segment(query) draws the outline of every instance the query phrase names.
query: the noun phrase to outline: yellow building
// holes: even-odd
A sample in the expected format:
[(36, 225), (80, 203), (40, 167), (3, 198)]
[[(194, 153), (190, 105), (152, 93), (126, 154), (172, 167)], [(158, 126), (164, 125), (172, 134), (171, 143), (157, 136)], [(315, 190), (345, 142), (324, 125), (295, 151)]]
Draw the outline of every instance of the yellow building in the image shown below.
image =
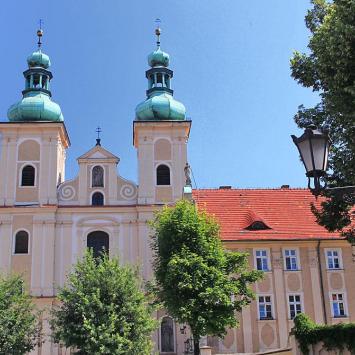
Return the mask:
[[(148, 87), (146, 100), (137, 106), (133, 129), (133, 141), (138, 157), (138, 184), (123, 178), (117, 172), (119, 158), (102, 147), (99, 138), (94, 146), (77, 159), (79, 166), (78, 176), (72, 180), (65, 180), (65, 158), (70, 142), (60, 107), (51, 98), (50, 83), (52, 79), (49, 57), (39, 48), (28, 57), (23, 98), (8, 110), (8, 121), (0, 123), (1, 144), (0, 167), (0, 270), (5, 273), (11, 271), (23, 274), (31, 293), (40, 307), (50, 307), (55, 300), (57, 288), (65, 283), (67, 273), (88, 246), (97, 251), (106, 248), (110, 255), (119, 255), (122, 263), (141, 263), (143, 279), (150, 279), (152, 275), (148, 222), (157, 208), (180, 199), (189, 189), (185, 168), (187, 161), (187, 146), (191, 123), (186, 117), (184, 105), (174, 99), (171, 84), (173, 73), (169, 68), (169, 55), (160, 49), (159, 32), (157, 28), (157, 48), (147, 57), (150, 68), (146, 72)], [(223, 188), (215, 190), (194, 190), (193, 199), (203, 208), (216, 215), (222, 226), (221, 236), (227, 248), (250, 251), (250, 266), (265, 271), (265, 279), (256, 285), (257, 300), (241, 313), (241, 328), (229, 330), (225, 339), (206, 338), (202, 341), (212, 346), (214, 353), (249, 353), (289, 347), (289, 333), (294, 315), (301, 311), (307, 312), (316, 322), (354, 321), (355, 313), (354, 267), (351, 246), (336, 234), (330, 234), (316, 224), (308, 206), (313, 198), (307, 190), (283, 188), (275, 190), (240, 190)], [(183, 354), (189, 338), (172, 319), (161, 312), (156, 316), (162, 320), (161, 327), (154, 336), (157, 350), (163, 354)], [(46, 335), (44, 344), (32, 353), (44, 355), (70, 353), (50, 341), (48, 321), (44, 315), (43, 324)]]

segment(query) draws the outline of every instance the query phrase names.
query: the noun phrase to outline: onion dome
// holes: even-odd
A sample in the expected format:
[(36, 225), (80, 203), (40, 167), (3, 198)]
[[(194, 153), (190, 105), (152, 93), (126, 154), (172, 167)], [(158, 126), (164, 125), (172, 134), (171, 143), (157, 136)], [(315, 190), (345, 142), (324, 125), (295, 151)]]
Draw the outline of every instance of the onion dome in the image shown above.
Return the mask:
[(51, 65), (49, 56), (44, 53), (39, 49), (31, 54), (27, 59), (28, 66), (31, 68), (32, 67), (41, 67), (46, 69)]
[(135, 112), (136, 114), (136, 120), (148, 121), (171, 120), (186, 120), (186, 110), (184, 105), (178, 101), (174, 99), (171, 87), (171, 80), (173, 76), (173, 71), (167, 68), (170, 60), (169, 55), (160, 49), (160, 37), (161, 31), (159, 27), (154, 31), (157, 36), (157, 49), (148, 55), (148, 63), (152, 68), (146, 71), (146, 77), (148, 81), (147, 99), (141, 103), (137, 105)]
[(63, 121), (63, 116), (59, 105), (51, 100), (50, 82), (52, 78), (52, 74), (48, 69), (50, 65), (50, 60), (48, 55), (41, 52), (41, 38), (43, 34), (43, 30), (38, 30), (37, 34), (39, 39), (38, 44), (38, 50), (32, 53), (27, 59), (27, 61), (29, 68), (23, 73), (25, 78), (25, 88), (22, 92), (23, 98), (8, 109), (7, 115), (10, 121), (18, 122), (29, 121), (50, 121), (54, 122)]
[(185, 120), (185, 116), (186, 110), (184, 105), (178, 101), (174, 99), (172, 95), (163, 92), (161, 93), (157, 93), (153, 96), (141, 103), (136, 107), (136, 118), (139, 120)]
[(153, 51), (148, 57), (148, 62), (149, 66), (154, 67), (159, 66), (168, 67), (170, 59), (169, 54), (166, 53), (161, 50), (159, 46), (157, 49), (158, 50)]

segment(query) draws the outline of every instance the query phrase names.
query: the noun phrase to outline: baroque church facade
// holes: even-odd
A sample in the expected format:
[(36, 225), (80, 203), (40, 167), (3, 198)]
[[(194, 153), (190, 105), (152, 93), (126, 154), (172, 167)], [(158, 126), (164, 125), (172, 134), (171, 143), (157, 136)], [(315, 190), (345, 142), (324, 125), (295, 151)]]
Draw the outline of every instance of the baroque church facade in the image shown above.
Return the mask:
[[(27, 58), (28, 68), (24, 71), (25, 83), (22, 99), (8, 109), (8, 121), (0, 122), (1, 145), (0, 160), (0, 234), (0, 271), (21, 273), (38, 307), (49, 309), (55, 302), (58, 286), (63, 286), (72, 266), (88, 247), (93, 248), (94, 253), (105, 248), (110, 256), (119, 255), (121, 262), (141, 265), (142, 276), (146, 281), (152, 277), (151, 256), (148, 221), (153, 218), (154, 211), (183, 197), (191, 198), (201, 207), (214, 214), (221, 224), (221, 237), (226, 248), (249, 251), (250, 266), (265, 271), (265, 278), (255, 286), (256, 300), (239, 315), (240, 329), (230, 329), (224, 339), (207, 338), (202, 341), (213, 348), (213, 353), (251, 353), (264, 350), (290, 347), (289, 334), (294, 316), (301, 311), (307, 313), (318, 323), (330, 323), (355, 320), (355, 285), (352, 278), (355, 273), (351, 247), (338, 233), (329, 233), (316, 224), (309, 208), (314, 199), (307, 190), (290, 188), (245, 190), (226, 188), (192, 191), (188, 175), (187, 150), (191, 121), (187, 120), (184, 105), (174, 99), (171, 84), (173, 72), (169, 67), (170, 56), (160, 49), (160, 30), (156, 29), (157, 47), (148, 57), (149, 69), (145, 72), (148, 82), (147, 99), (136, 107), (136, 114), (133, 124), (133, 142), (138, 158), (138, 184), (123, 178), (117, 172), (119, 158), (102, 147), (99, 138), (95, 146), (78, 158), (79, 170), (78, 176), (71, 180), (65, 180), (65, 158), (70, 142), (60, 107), (51, 98), (50, 84), (52, 77), (49, 58), (41, 49), (42, 31), (38, 32), (39, 48)], [(156, 350), (163, 354), (188, 354), (190, 333), (166, 314), (160, 312), (155, 316), (161, 320), (161, 326), (153, 336), (156, 344)], [(42, 320), (45, 333), (44, 343), (32, 354), (69, 354), (69, 350), (51, 342), (48, 320), (46, 312)]]

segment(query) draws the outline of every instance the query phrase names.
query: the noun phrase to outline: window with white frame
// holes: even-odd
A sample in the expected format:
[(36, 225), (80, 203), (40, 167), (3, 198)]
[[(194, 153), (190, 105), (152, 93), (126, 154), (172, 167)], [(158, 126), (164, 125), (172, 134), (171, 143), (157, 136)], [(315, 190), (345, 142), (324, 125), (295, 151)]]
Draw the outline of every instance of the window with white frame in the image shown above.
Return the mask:
[(285, 249), (284, 251), (285, 269), (286, 270), (299, 270), (298, 265), (297, 250), (295, 249)]
[(271, 296), (258, 296), (259, 317), (260, 320), (267, 319), (271, 319), (273, 318), (272, 311), (272, 305)]
[(255, 253), (255, 261), (257, 270), (266, 271), (270, 270), (269, 269), (268, 264), (268, 255), (267, 250), (256, 250)]
[(333, 293), (331, 297), (332, 297), (332, 304), (333, 316), (336, 317), (342, 317), (346, 315), (345, 311), (345, 307), (344, 294), (342, 293)]
[(341, 257), (340, 250), (334, 249), (336, 250), (331, 250), (327, 249), (326, 252), (327, 268), (330, 269), (341, 269)]
[(289, 311), (289, 315), (290, 319), (294, 319), (296, 315), (302, 312), (302, 308), (301, 297), (299, 294), (290, 294), (288, 297)]

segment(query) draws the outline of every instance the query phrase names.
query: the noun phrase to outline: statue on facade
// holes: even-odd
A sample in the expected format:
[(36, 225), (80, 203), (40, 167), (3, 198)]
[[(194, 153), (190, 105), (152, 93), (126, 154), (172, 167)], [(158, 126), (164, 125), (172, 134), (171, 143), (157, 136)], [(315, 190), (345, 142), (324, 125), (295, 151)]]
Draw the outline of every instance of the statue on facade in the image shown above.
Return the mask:
[(185, 186), (192, 186), (191, 177), (190, 178), (191, 173), (191, 169), (189, 164), (187, 162), (184, 169), (185, 175)]

